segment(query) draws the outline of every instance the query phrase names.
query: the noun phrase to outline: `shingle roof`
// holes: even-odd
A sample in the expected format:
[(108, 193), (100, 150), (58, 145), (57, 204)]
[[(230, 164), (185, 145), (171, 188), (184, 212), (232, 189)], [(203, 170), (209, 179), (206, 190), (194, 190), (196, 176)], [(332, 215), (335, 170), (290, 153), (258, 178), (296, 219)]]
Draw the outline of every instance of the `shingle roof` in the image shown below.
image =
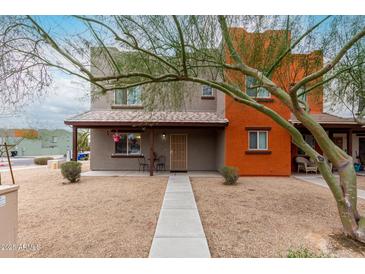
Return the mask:
[(224, 126), (228, 124), (228, 120), (220, 117), (215, 112), (158, 112), (136, 111), (114, 110), (96, 110), (92, 111), (89, 111), (65, 120), (65, 124), (72, 125), (117, 125), (139, 126), (142, 125), (181, 125), (204, 126)]
[[(357, 124), (357, 123), (353, 118), (349, 118), (341, 117), (326, 113), (323, 113), (319, 114), (311, 114), (311, 115), (314, 119), (314, 120), (320, 124)], [(301, 123), (292, 113), (291, 116), (289, 120), (291, 122), (294, 124), (299, 124)]]

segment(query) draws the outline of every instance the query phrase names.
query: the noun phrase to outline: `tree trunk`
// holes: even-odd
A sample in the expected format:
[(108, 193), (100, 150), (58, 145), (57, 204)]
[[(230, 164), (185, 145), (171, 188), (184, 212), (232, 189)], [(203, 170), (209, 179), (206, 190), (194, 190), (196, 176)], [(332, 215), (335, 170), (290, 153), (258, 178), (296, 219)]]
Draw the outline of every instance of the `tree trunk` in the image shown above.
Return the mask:
[(330, 189), (336, 201), (340, 217), (344, 230), (345, 235), (361, 242), (365, 244), (365, 218), (359, 215), (357, 208), (357, 180), (352, 157), (334, 144), (325, 131), (310, 115), (300, 110), (296, 110), (295, 115), (310, 132), (311, 132), (324, 154), (338, 171), (339, 175), (339, 181), (334, 175), (330, 169), (325, 158), (318, 154), (316, 158), (310, 155), (317, 162), (320, 171), (323, 177)]
[(343, 225), (345, 235), (364, 243), (365, 243), (365, 218), (360, 216), (357, 210), (357, 193), (356, 174), (353, 166), (353, 162), (350, 156), (346, 164), (343, 168), (339, 168), (340, 181), (340, 185), (342, 192), (341, 197), (336, 198), (337, 205), (341, 221)]

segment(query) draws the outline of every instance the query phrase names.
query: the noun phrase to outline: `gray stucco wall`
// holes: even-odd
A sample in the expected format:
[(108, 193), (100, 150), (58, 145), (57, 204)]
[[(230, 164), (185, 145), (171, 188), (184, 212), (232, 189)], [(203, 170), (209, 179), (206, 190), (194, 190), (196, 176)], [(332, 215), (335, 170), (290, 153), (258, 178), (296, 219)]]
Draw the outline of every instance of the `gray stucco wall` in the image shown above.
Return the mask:
[(217, 131), (216, 153), (216, 169), (218, 170), (225, 165), (225, 130), (223, 129)]
[[(188, 170), (217, 170), (217, 165), (225, 160), (219, 158), (223, 156), (219, 148), (222, 146), (217, 145), (217, 136), (222, 134), (223, 129), (180, 129), (154, 129), (154, 150), (158, 156), (165, 155), (166, 159), (166, 169), (169, 170), (170, 166), (170, 135), (174, 133), (176, 134), (183, 133), (188, 135), (187, 139), (188, 153), (187, 151)], [(111, 136), (110, 130), (104, 129), (91, 129), (91, 170), (138, 170), (138, 158), (113, 158), (110, 156), (114, 153), (115, 145)], [(142, 143), (142, 152), (147, 160), (149, 156), (150, 128), (141, 133)], [(162, 141), (162, 133), (166, 133), (166, 139)]]
[[(224, 165), (224, 129), (200, 128), (183, 129), (179, 128), (171, 129), (156, 129), (154, 130), (155, 142), (154, 149), (157, 155), (166, 155), (166, 169), (169, 170), (170, 154), (170, 134), (175, 133), (184, 133), (188, 134), (188, 170), (215, 170)], [(109, 136), (106, 129), (91, 129), (91, 170), (138, 170), (138, 158), (112, 158), (111, 156), (114, 152), (115, 147), (109, 128)], [(219, 91), (213, 89), (214, 99), (208, 99), (202, 98), (202, 92), (203, 86), (199, 84), (185, 82), (180, 85), (185, 96), (180, 110), (166, 108), (163, 106), (159, 110), (160, 101), (156, 110), (171, 111), (214, 112), (217, 112), (220, 117), (224, 117), (225, 101), (224, 94)], [(97, 49), (93, 49), (91, 53), (91, 70), (93, 74), (97, 76), (110, 75), (113, 71), (111, 64), (109, 64), (105, 55)], [(114, 102), (114, 92), (110, 91), (102, 96), (92, 96), (91, 110), (111, 110)], [(142, 134), (142, 152), (147, 159), (149, 156), (150, 129), (146, 129)], [(116, 55), (124, 54), (113, 48), (109, 48), (111, 54)], [(93, 95), (97, 94), (97, 90), (95, 86), (91, 86), (91, 92)], [(129, 111), (134, 110), (133, 108), (118, 108), (118, 111)], [(201, 72), (206, 78), (215, 76), (208, 76), (212, 73), (208, 71), (206, 72)], [(161, 137), (162, 133), (166, 133), (167, 137), (164, 142)]]
[[(201, 99), (203, 85), (189, 82), (180, 82), (181, 88), (184, 95), (184, 99), (181, 105), (181, 109), (170, 109), (166, 106), (156, 106), (156, 110), (173, 111), (192, 111), (213, 112), (217, 112), (217, 90), (213, 90), (214, 98), (213, 100)], [(96, 76), (107, 76), (115, 73), (112, 64), (108, 60), (106, 53), (97, 48), (92, 48), (91, 53), (91, 72)], [(98, 89), (93, 84), (91, 87), (91, 110), (106, 110), (111, 109), (114, 102), (114, 91), (109, 91), (104, 95), (98, 95)], [(109, 52), (114, 56), (119, 56), (119, 58), (123, 58), (124, 53), (115, 48), (110, 47)], [(216, 77), (210, 70), (205, 72), (202, 69), (201, 73), (203, 78), (212, 78)], [(129, 111), (134, 109), (127, 108)], [(142, 91), (143, 93), (143, 86)]]

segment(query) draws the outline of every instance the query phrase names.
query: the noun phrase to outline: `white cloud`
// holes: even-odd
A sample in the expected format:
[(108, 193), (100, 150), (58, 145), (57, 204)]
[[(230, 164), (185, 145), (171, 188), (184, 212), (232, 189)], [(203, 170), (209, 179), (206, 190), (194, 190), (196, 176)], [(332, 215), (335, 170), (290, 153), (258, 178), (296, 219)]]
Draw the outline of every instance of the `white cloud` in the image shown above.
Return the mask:
[(13, 128), (47, 128), (51, 129), (60, 128), (68, 128), (64, 124), (64, 120), (69, 117), (86, 111), (90, 108), (90, 100), (88, 94), (90, 85), (86, 82), (81, 82), (79, 78), (59, 73), (55, 73), (54, 82), (49, 89), (47, 94), (34, 103), (25, 107), (22, 112), (10, 117), (4, 118), (0, 118), (0, 127)]

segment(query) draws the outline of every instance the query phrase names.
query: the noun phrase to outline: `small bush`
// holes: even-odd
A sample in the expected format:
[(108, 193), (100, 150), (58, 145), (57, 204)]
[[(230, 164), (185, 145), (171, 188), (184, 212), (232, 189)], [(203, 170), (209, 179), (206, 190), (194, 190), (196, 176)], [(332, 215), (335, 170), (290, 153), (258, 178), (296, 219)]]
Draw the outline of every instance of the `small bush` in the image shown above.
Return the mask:
[(321, 254), (319, 255), (313, 252), (306, 248), (300, 248), (298, 249), (289, 249), (288, 251), (287, 258), (321, 258), (325, 257), (324, 254)]
[(38, 157), (40, 158), (35, 158), (34, 161), (35, 164), (38, 165), (47, 165), (47, 161), (49, 160), (53, 160), (55, 158), (49, 157)]
[(75, 161), (72, 161), (64, 163), (61, 166), (61, 172), (64, 178), (68, 179), (71, 183), (73, 183), (79, 181), (81, 172), (81, 163)]
[(224, 184), (229, 185), (237, 184), (236, 183), (239, 177), (238, 173), (238, 169), (235, 167), (227, 166), (225, 166), (220, 169), (220, 173), (221, 173), (225, 180)]

